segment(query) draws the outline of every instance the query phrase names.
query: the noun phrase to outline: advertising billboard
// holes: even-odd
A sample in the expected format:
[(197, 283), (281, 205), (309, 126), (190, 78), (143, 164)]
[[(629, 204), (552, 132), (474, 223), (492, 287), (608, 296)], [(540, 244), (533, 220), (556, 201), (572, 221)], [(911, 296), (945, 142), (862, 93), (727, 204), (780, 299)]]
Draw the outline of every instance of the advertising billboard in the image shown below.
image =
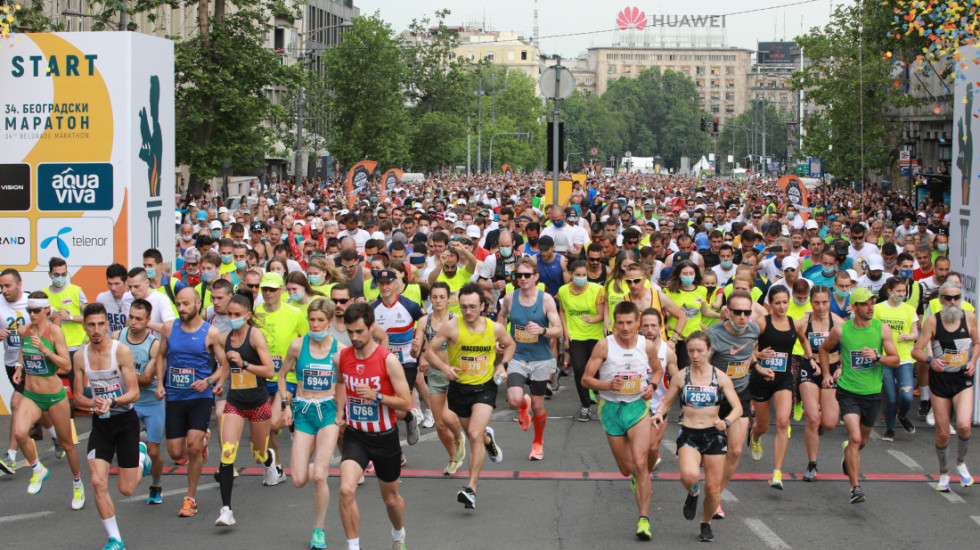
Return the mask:
[(769, 64), (786, 64), (793, 63), (793, 56), (797, 46), (793, 41), (787, 42), (759, 42), (757, 50), (757, 62), (764, 65)]

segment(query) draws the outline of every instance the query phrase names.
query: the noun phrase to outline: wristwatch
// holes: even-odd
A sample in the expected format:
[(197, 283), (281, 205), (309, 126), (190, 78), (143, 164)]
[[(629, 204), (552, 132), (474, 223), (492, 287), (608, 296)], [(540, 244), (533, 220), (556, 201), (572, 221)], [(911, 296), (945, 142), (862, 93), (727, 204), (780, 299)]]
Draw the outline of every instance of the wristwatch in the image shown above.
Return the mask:
[(731, 422), (729, 419), (725, 418), (724, 420), (723, 418), (724, 424), (725, 422), (726, 427), (730, 427), (731, 426)]
[(214, 384), (213, 380), (209, 377), (207, 377), (206, 380), (205, 380), (208, 387), (212, 387)]
[(384, 394), (379, 393), (381, 392), (377, 392), (376, 395), (376, 402), (380, 404), (381, 403), (382, 403), (383, 396)]

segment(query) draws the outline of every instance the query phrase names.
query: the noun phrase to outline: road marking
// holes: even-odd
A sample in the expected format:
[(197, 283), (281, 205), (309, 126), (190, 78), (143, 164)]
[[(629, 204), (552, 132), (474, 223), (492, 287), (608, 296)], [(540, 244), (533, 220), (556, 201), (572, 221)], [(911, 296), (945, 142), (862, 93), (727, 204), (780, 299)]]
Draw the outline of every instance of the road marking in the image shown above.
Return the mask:
[[(438, 438), (438, 431), (434, 431), (427, 433), (420, 436), (418, 442), (429, 441)], [(399, 443), (403, 446), (408, 446), (407, 439), (402, 439)]]
[[(166, 497), (178, 495), (185, 495), (187, 491), (186, 486), (185, 488), (168, 491), (162, 493), (161, 496)], [(144, 501), (149, 497), (148, 493), (143, 495), (130, 497), (122, 500), (122, 502), (127, 502)], [(211, 483), (198, 486), (198, 491), (206, 490), (218, 487), (220, 483)]]
[(38, 518), (53, 514), (55, 512), (49, 511), (44, 511), (40, 512), (0, 517), (0, 523), (5, 523), (18, 521), (23, 520)]
[(721, 496), (721, 500), (725, 502), (732, 502), (730, 503), (738, 502), (738, 498), (726, 488), (722, 491)]
[(915, 470), (923, 470), (922, 466), (918, 464), (915, 460), (905, 453), (897, 450), (890, 449), (886, 452), (904, 465), (910, 469)]
[(980, 524), (980, 516), (971, 516), (971, 519), (975, 521), (979, 526)]
[(676, 454), (677, 449), (676, 446), (676, 442), (672, 440), (666, 439), (661, 442), (661, 446), (666, 448), (671, 454)]
[[(965, 503), (965, 500), (957, 494), (951, 491), (949, 492), (941, 492), (937, 491), (938, 493), (951, 503), (956, 504), (961, 504)], [(935, 491), (936, 486), (932, 481), (927, 484)]]
[(787, 544), (761, 520), (754, 518), (746, 518), (742, 521), (765, 543), (767, 547), (776, 550), (789, 550), (792, 548)]

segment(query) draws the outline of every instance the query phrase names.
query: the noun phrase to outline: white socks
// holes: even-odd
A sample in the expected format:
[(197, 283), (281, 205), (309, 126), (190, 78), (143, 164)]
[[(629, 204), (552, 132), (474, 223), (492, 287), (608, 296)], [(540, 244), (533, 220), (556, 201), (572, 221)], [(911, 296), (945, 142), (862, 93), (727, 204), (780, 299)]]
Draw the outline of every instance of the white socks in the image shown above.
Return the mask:
[(929, 401), (931, 396), (929, 386), (919, 386), (920, 394), (920, 401)]
[(57, 441), (57, 435), (53, 426), (52, 427), (46, 428), (45, 427), (45, 431), (49, 434), (56, 443)]
[(103, 525), (106, 531), (109, 538), (113, 538), (119, 541), (123, 541), (122, 540), (116, 520), (116, 516), (110, 517), (112, 518), (102, 520)]
[(349, 550), (360, 550), (359, 539), (360, 538), (356, 538), (354, 539), (347, 539), (348, 549)]
[(17, 454), (17, 450), (15, 449), (8, 449), (7, 453), (9, 461), (16, 462)]
[(405, 531), (404, 527), (399, 530), (392, 529), (391, 534), (393, 542), (397, 542), (403, 540), (405, 535)]

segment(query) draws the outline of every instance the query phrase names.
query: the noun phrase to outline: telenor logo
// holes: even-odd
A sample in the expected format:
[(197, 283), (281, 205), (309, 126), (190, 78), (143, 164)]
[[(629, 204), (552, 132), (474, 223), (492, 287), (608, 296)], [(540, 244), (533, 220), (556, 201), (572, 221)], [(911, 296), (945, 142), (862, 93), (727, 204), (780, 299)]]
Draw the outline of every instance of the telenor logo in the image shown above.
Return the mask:
[(73, 229), (70, 227), (63, 227), (58, 231), (56, 235), (47, 238), (42, 241), (41, 246), (42, 249), (47, 249), (52, 242), (56, 243), (59, 252), (62, 257), (67, 259), (70, 255), (70, 251), (66, 242), (60, 236), (70, 233)]
[(111, 210), (113, 205), (113, 172), (111, 163), (46, 163), (38, 165), (38, 208), (43, 211), (88, 211)]
[(620, 30), (643, 30), (645, 27), (647, 22), (647, 18), (644, 12), (635, 7), (629, 7), (622, 10), (618, 15), (617, 20), (617, 24)]

